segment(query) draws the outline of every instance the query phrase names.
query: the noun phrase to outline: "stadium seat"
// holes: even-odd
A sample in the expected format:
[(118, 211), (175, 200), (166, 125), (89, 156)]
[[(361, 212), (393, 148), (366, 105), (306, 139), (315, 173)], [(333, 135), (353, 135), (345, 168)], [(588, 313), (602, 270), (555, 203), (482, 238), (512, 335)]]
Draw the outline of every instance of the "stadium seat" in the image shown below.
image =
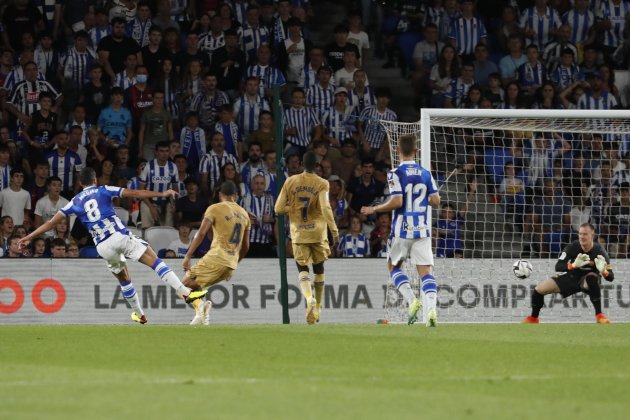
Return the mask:
[(121, 207), (114, 207), (114, 210), (118, 216), (125, 224), (126, 226), (129, 222), (129, 212), (125, 209)]
[(95, 246), (87, 246), (82, 248), (81, 248), (79, 252), (79, 257), (82, 258), (100, 258), (100, 256), (97, 251)]
[(178, 238), (178, 230), (172, 227), (168, 226), (155, 226), (157, 227), (152, 227), (145, 230), (144, 239), (150, 244), (153, 249), (157, 251), (167, 248), (170, 243)]
[(127, 229), (130, 233), (140, 238), (143, 238), (143, 235), (141, 230), (134, 227), (129, 227), (128, 225)]

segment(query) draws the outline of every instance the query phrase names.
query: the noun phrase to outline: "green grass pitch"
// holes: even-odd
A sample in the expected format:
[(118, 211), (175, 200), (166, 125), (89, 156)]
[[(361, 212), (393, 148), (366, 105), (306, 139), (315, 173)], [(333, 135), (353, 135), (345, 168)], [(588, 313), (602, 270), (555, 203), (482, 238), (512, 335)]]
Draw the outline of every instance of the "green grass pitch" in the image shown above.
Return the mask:
[(182, 419), (203, 418), (226, 419), (517, 419), (627, 419), (630, 412), (630, 325), (441, 325), (435, 329), (402, 325), (320, 325), (312, 326), (301, 325), (221, 326), (200, 327), (178, 326), (54, 326), (0, 327), (0, 419)]

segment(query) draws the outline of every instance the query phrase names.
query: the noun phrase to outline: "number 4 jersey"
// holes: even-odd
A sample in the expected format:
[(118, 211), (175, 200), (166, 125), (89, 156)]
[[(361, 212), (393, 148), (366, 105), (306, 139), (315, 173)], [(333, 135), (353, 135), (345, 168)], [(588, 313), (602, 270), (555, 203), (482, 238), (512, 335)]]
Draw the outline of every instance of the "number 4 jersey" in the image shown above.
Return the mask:
[(218, 264), (233, 269), (237, 268), (242, 241), (245, 233), (250, 228), (250, 221), (249, 216), (245, 210), (236, 203), (231, 201), (225, 201), (209, 206), (203, 216), (212, 222), (213, 236), (211, 247), (204, 259), (209, 258), (212, 264)]
[(108, 238), (114, 233), (119, 232), (125, 235), (130, 235), (125, 225), (116, 214), (112, 202), (112, 198), (117, 197), (122, 197), (123, 188), (110, 186), (92, 186), (85, 189), (74, 197), (67, 205), (63, 207), (60, 211), (66, 215), (76, 214), (78, 218), (88, 230), (92, 236), (96, 245), (102, 242)]
[(431, 209), (428, 203), (428, 196), (438, 193), (435, 181), (429, 171), (412, 161), (403, 161), (399, 166), (388, 173), (389, 192), (392, 196), (401, 195), (403, 199), (403, 206), (393, 211), (392, 227), (391, 236), (409, 239), (416, 239), (430, 236), (431, 228), (428, 224), (427, 215)]

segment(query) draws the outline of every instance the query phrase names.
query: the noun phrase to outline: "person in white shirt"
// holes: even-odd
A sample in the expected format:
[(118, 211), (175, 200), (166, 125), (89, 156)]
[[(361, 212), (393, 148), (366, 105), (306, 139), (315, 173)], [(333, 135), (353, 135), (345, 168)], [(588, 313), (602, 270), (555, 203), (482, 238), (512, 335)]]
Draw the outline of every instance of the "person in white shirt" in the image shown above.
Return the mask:
[[(68, 200), (60, 196), (62, 188), (62, 182), (60, 178), (55, 176), (53, 176), (47, 179), (47, 186), (48, 194), (44, 196), (37, 201), (35, 206), (33, 227), (36, 228), (49, 220), (62, 208), (68, 203)], [(48, 236), (52, 236), (52, 231), (47, 232)]]
[(177, 258), (181, 258), (185, 256), (190, 246), (191, 240), (190, 233), (191, 235), (191, 227), (185, 223), (181, 223), (178, 230), (179, 234), (179, 237), (168, 245), (167, 249), (172, 250), (175, 252)]
[(355, 12), (350, 14), (348, 18), (349, 33), (347, 39), (348, 42), (357, 46), (360, 52), (361, 56), (360, 64), (368, 61), (368, 56), (370, 48), (370, 43), (368, 35), (366, 32), (361, 30), (362, 24), (361, 17), (360, 13)]
[(24, 180), (24, 174), (22, 170), (16, 168), (11, 170), (10, 175), (10, 182), (9, 187), (0, 191), (0, 200), (1, 216), (11, 216), (12, 219), (15, 225), (23, 225), (25, 220), (30, 220), (31, 198), (29, 193), (22, 188)]
[[(355, 51), (348, 49), (344, 53), (343, 61), (345, 66), (336, 71), (334, 75), (334, 79), (338, 86), (344, 87), (348, 90), (354, 89), (353, 74), (358, 70), (357, 63), (358, 60)], [(369, 85), (366, 74), (366, 86)]]

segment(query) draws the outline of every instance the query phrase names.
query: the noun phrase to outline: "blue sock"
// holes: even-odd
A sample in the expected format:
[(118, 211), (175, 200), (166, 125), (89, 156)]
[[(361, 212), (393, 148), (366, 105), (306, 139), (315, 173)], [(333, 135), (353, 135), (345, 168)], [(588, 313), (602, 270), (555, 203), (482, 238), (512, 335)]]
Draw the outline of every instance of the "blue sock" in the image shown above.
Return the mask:
[(121, 282), (120, 285), (122, 294), (125, 299), (130, 305), (135, 312), (140, 316), (144, 314), (141, 305), (139, 298), (135, 289), (130, 280), (126, 282)]
[(415, 299), (415, 295), (412, 290), (409, 282), (408, 276), (399, 268), (395, 268), (391, 271), (390, 275), (394, 284), (399, 291), (403, 296), (408, 303), (411, 303)]

